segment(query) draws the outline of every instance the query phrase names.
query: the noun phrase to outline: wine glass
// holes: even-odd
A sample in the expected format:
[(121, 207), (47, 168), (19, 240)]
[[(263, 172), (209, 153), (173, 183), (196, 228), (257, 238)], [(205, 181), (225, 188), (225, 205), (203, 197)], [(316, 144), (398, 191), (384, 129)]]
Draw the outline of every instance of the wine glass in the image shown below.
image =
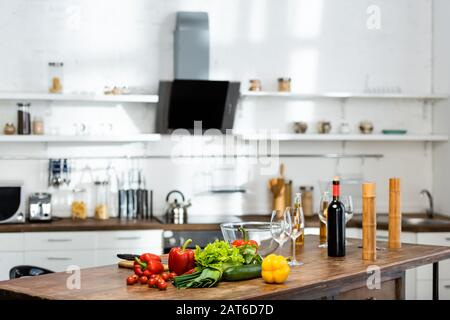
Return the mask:
[(343, 204), (345, 208), (345, 215), (346, 223), (352, 219), (354, 212), (353, 198), (349, 195), (347, 196), (345, 196), (341, 197), (341, 201)]
[[(331, 197), (329, 192), (325, 191), (322, 195), (320, 200), (319, 209), (318, 213), (320, 221), (325, 225), (325, 229), (324, 230), (321, 228), (320, 238), (320, 242), (319, 247), (322, 248), (327, 248), (327, 217), (328, 207), (331, 201)], [(325, 233), (325, 235), (322, 234)]]
[(290, 236), (292, 240), (293, 246), (293, 257), (289, 264), (291, 267), (304, 265), (304, 263), (296, 260), (296, 239), (301, 236), (304, 231), (304, 223), (305, 221), (303, 211), (301, 207), (297, 207), (295, 208), (286, 208), (287, 215), (290, 217), (292, 228), (291, 226), (292, 231)]
[[(354, 206), (352, 197), (349, 195), (347, 196), (342, 196), (340, 200), (343, 204), (345, 209), (345, 221), (346, 225), (352, 218), (354, 213)], [(350, 242), (346, 240), (346, 244), (348, 245), (352, 244)]]
[(270, 229), (273, 239), (279, 244), (280, 252), (283, 245), (290, 237), (292, 232), (292, 223), (289, 215), (287, 210), (283, 211), (279, 210), (273, 210), (270, 225)]

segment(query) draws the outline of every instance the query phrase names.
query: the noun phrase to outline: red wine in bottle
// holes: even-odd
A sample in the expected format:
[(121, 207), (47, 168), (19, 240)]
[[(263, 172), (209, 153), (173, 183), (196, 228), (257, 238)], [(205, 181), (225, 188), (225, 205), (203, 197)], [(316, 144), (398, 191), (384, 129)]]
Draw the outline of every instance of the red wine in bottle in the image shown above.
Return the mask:
[(328, 256), (333, 257), (340, 257), (345, 256), (345, 227), (346, 229), (345, 220), (345, 209), (343, 204), (339, 201), (340, 193), (340, 182), (338, 177), (333, 178), (333, 199), (330, 203), (328, 207), (327, 223), (328, 235)]

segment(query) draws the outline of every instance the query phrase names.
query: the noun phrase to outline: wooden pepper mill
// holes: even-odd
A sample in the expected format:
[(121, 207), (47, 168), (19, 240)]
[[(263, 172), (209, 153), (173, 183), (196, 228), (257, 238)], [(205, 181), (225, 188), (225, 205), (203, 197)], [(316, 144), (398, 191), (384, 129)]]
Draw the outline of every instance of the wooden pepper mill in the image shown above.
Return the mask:
[(399, 178), (390, 178), (389, 181), (389, 210), (388, 239), (388, 247), (392, 249), (401, 248), (401, 221), (402, 217), (401, 208), (401, 198), (400, 194), (401, 190), (401, 183)]
[(272, 205), (272, 209), (274, 210), (278, 210), (282, 211), (285, 209), (286, 199), (285, 200), (286, 192), (286, 186), (284, 176), (284, 164), (280, 164), (280, 177), (269, 180), (268, 185), (269, 188), (273, 195)]
[(374, 183), (364, 183), (362, 187), (362, 244), (363, 248), (362, 253), (362, 260), (376, 261), (376, 207), (375, 203), (376, 191), (376, 187)]

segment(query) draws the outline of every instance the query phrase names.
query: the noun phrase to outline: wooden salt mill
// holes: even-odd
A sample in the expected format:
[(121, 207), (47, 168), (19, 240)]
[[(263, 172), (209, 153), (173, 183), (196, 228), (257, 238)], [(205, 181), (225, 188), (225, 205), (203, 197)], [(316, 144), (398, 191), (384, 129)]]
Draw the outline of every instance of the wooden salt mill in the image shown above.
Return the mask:
[(284, 164), (280, 164), (280, 177), (269, 180), (268, 185), (269, 188), (273, 195), (272, 208), (274, 210), (278, 210), (283, 211), (285, 208), (285, 193), (286, 189), (285, 184), (284, 173), (285, 169)]
[(390, 178), (389, 181), (389, 212), (388, 235), (388, 247), (392, 249), (401, 248), (401, 221), (402, 217), (401, 208), (401, 198), (400, 194), (401, 190), (401, 183), (399, 178)]
[(362, 244), (363, 248), (362, 253), (362, 260), (376, 261), (376, 207), (375, 203), (376, 191), (376, 187), (374, 183), (364, 183), (362, 187)]

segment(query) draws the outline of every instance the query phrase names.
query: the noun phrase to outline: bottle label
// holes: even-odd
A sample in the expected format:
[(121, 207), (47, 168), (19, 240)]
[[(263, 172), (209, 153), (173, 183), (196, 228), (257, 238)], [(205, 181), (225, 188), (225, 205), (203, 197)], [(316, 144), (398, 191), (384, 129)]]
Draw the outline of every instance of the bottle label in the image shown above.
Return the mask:
[(338, 184), (333, 184), (333, 197), (339, 197), (340, 195), (340, 185)]

